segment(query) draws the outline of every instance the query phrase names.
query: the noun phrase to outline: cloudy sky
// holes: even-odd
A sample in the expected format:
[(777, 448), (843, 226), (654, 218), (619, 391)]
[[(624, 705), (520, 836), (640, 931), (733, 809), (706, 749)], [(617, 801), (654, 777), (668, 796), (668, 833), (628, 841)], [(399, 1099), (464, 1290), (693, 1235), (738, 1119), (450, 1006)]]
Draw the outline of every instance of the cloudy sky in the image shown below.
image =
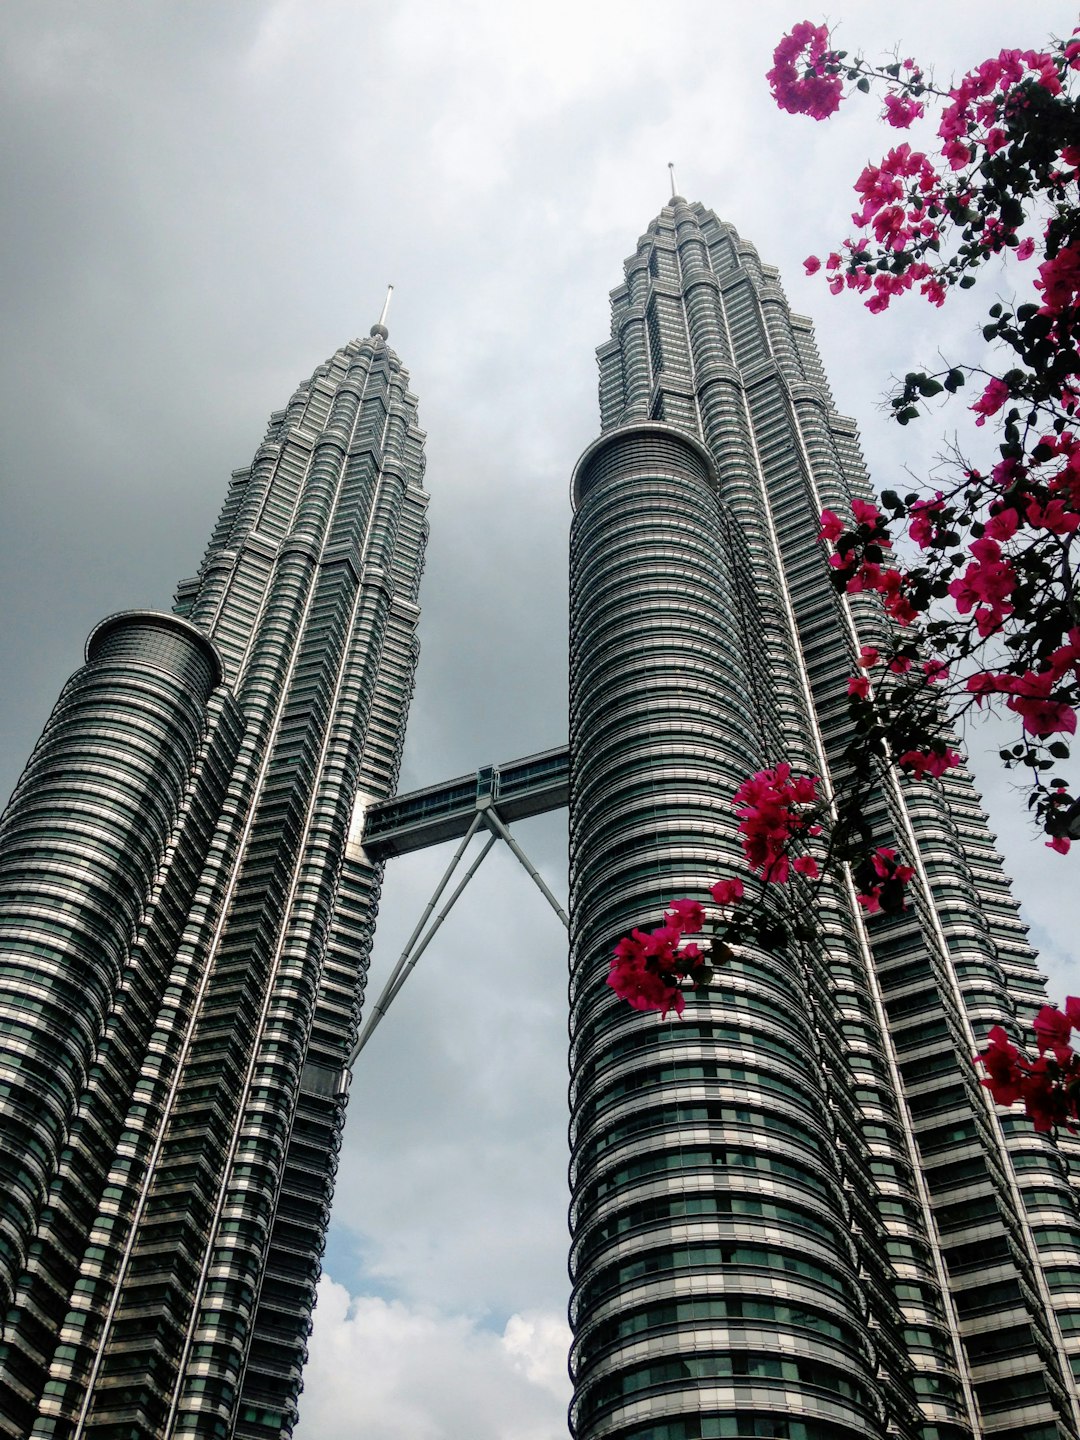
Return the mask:
[[(967, 352), (978, 311), (952, 302), (942, 315), (917, 302), (877, 319), (802, 275), (802, 259), (846, 234), (852, 176), (888, 142), (867, 101), (822, 126), (775, 111), (762, 78), (777, 36), (808, 12), (792, 4), (635, 0), (397, 0), (177, 0), (7, 0), (0, 11), (4, 351), (0, 357), (2, 792), (9, 790), (92, 624), (117, 608), (168, 605), (174, 580), (195, 570), (230, 470), (251, 458), (270, 412), (338, 345), (369, 328), (392, 281), (391, 342), (411, 369), (428, 437), (432, 535), (424, 593), (423, 654), (403, 780), (408, 788), (563, 742), (566, 732), (566, 550), (569, 471), (597, 430), (593, 349), (607, 334), (606, 297), (636, 239), (667, 197), (667, 161), (675, 160), (682, 192), (717, 209), (781, 267), (794, 308), (813, 314), (840, 409), (858, 417), (877, 482), (893, 485), (940, 446), (945, 419), (896, 432), (877, 411), (889, 374)], [(565, 943), (557, 921), (509, 856), (495, 851), (364, 1054), (355, 1083), (300, 1428), (303, 1440), (554, 1440), (565, 1435), (566, 1066)], [(945, 77), (1006, 44), (1032, 45), (1075, 18), (1068, 4), (852, 4), (832, 15), (848, 48), (916, 54)], [(1078, 912), (1062, 862), (1032, 840), (1007, 784), (982, 762), (995, 822), (1059, 995), (1078, 987), (1067, 955)], [(431, 853), (397, 862), (388, 875), (372, 985), (389, 969), (447, 859)], [(565, 893), (565, 817), (522, 825), (519, 836), (556, 891)], [(1006, 295), (1031, 277), (1008, 272), (991, 281)]]

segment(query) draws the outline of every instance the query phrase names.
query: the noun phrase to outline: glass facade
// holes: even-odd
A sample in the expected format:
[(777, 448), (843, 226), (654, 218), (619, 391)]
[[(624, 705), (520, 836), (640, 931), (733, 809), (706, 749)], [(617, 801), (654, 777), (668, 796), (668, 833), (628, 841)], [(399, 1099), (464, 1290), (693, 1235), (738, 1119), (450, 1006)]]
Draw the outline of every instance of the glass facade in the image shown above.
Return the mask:
[(86, 664), (67, 684), (0, 823), (0, 1166), (0, 1279), (7, 1316), (0, 1356), (0, 1434), (15, 1437), (283, 1436), (292, 1432), (346, 1100), (344, 1065), (355, 1036), (382, 871), (359, 847), (357, 813), (394, 792), (417, 654), (417, 594), (426, 535), (422, 440), (408, 378), (380, 327), (335, 353), (275, 416), (249, 470), (235, 472), (199, 574), (179, 587), (175, 614), (129, 613), (103, 621), (88, 641)]
[(785, 758), (797, 770), (842, 780), (848, 720), (845, 688), (859, 645), (885, 639), (883, 616), (872, 598), (838, 601), (816, 533), (819, 511), (872, 498), (853, 423), (836, 414), (807, 320), (789, 313), (775, 270), (713, 213), (675, 197), (650, 226), (612, 296), (612, 339), (599, 350), (602, 433), (576, 467), (571, 551), (571, 1123), (572, 1433), (586, 1440), (697, 1440), (713, 1436), (857, 1437), (1078, 1436), (1077, 1209), (1065, 1162), (1076, 1142), (1055, 1147), (1023, 1121), (999, 1120), (969, 1061), (989, 1026), (1003, 1019), (1017, 1039), (1044, 989), (969, 775), (957, 770), (941, 783), (884, 777), (868, 808), (876, 833), (917, 860), (912, 904), (902, 916), (865, 916), (846, 877), (829, 885), (818, 900), (819, 941), (787, 952), (743, 948), (677, 1022), (631, 1012), (605, 985), (611, 945), (634, 924), (655, 923), (664, 905), (742, 867), (730, 796), (747, 773)]

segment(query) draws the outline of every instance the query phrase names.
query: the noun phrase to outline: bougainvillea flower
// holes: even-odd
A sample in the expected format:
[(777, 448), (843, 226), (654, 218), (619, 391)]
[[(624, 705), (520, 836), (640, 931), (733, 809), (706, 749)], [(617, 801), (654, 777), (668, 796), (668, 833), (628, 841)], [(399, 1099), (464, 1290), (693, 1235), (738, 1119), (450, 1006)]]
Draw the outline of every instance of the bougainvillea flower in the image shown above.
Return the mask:
[(904, 96), (889, 94), (884, 97), (885, 113), (883, 117), (894, 128), (905, 129), (909, 127), (915, 118), (920, 118), (924, 113), (924, 106), (919, 102)]
[(718, 880), (710, 889), (711, 896), (718, 905), (725, 906), (736, 904), (744, 898), (744, 885), (740, 879)]
[(946, 749), (942, 754), (932, 750), (924, 751), (912, 749), (899, 756), (897, 762), (902, 768), (912, 771), (916, 779), (920, 780), (929, 775), (939, 779), (947, 770), (962, 762), (958, 751)]
[(686, 934), (694, 934), (701, 930), (705, 922), (705, 911), (700, 902), (686, 897), (672, 902), (665, 914), (665, 920), (670, 927)]
[(1020, 1054), (1001, 1026), (995, 1026), (989, 1032), (987, 1049), (975, 1057), (976, 1063), (981, 1063), (988, 1072), (981, 1082), (990, 1092), (997, 1104), (1011, 1106), (1020, 1098), (1023, 1073), (1020, 1067)]
[(934, 500), (922, 500), (914, 502), (911, 506), (909, 512), (908, 532), (912, 540), (924, 550), (937, 536), (937, 520), (944, 509), (942, 493), (938, 492)]
[(1069, 1039), (1073, 1026), (1069, 1016), (1051, 1005), (1043, 1005), (1031, 1023), (1035, 1034), (1038, 1051), (1041, 1055), (1049, 1049), (1060, 1063), (1067, 1061), (1072, 1052)]
[(774, 66), (766, 75), (778, 107), (790, 113), (806, 114), (817, 120), (826, 118), (838, 109), (842, 98), (842, 83), (838, 75), (825, 73), (832, 56), (827, 28), (803, 21), (793, 27), (791, 33), (782, 37), (774, 52)]
[(834, 543), (844, 533), (845, 527), (844, 522), (832, 511), (828, 509), (823, 509), (820, 518), (821, 527), (817, 539)]
[(984, 535), (996, 541), (1003, 542), (1009, 540), (1016, 534), (1020, 521), (1020, 516), (1016, 509), (1010, 506), (1003, 506), (994, 513), (986, 524), (984, 530)]
[(1009, 388), (1004, 380), (995, 377), (990, 380), (983, 393), (979, 398), (970, 408), (977, 415), (976, 426), (982, 426), (987, 418), (997, 413), (1009, 398)]
[(1057, 733), (1075, 734), (1077, 726), (1076, 712), (1067, 702), (1053, 696), (1054, 678), (1050, 669), (1037, 674), (1030, 671), (1012, 681), (1012, 693), (1006, 703), (1007, 707), (1022, 717), (1024, 730), (1039, 737), (1045, 737)]

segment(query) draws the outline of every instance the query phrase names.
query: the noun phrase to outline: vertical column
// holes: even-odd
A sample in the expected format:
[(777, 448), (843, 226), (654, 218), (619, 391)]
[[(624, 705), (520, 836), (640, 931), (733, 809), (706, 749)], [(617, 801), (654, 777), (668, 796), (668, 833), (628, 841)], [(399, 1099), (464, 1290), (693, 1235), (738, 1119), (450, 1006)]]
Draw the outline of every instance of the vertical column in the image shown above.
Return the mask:
[(610, 949), (619, 934), (684, 893), (697, 893), (740, 853), (728, 802), (737, 781), (760, 763), (744, 643), (738, 628), (712, 464), (700, 442), (670, 427), (640, 423), (611, 432), (584, 454), (574, 477), (576, 511), (571, 542), (571, 1251), (574, 1398), (569, 1419), (575, 1436), (690, 1440), (729, 1434), (799, 1433), (817, 1440), (878, 1436), (883, 1427), (830, 1111), (803, 976), (785, 957), (748, 949), (724, 967), (722, 988), (689, 1000), (683, 1020), (671, 1024), (630, 1011), (605, 985)]

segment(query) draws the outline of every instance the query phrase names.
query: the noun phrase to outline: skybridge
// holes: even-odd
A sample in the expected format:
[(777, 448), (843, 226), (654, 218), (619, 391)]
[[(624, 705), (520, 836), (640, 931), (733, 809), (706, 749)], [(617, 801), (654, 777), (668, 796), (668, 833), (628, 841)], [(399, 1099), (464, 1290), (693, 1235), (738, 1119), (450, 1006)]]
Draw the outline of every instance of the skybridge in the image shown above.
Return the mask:
[[(508, 823), (567, 807), (569, 795), (569, 750), (563, 746), (500, 765), (484, 766), (474, 772), (367, 807), (358, 841), (368, 861), (376, 862), (456, 839), (461, 841), (374, 1005), (346, 1064), (350, 1069), (440, 926), (495, 843), (502, 839), (528, 874), (568, 930), (569, 917), (510, 832)], [(474, 837), (482, 830), (487, 832), (484, 844), (434, 919), (434, 910)]]

